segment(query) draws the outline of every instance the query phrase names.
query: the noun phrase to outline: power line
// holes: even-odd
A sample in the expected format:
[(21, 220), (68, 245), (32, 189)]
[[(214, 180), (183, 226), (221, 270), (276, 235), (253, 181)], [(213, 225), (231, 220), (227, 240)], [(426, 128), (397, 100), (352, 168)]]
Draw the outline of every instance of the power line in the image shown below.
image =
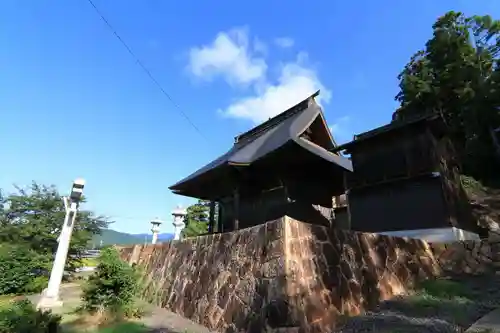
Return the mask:
[(124, 40), (117, 32), (116, 30), (105, 17), (99, 9), (92, 0), (87, 0), (94, 9), (98, 15), (106, 25), (112, 32), (115, 37), (117, 38), (127, 51), (135, 60), (136, 62), (146, 74), (160, 90), (163, 94), (174, 106), (186, 120), (195, 130), (201, 136), (206, 140), (207, 139), (200, 130), (189, 117), (179, 106), (173, 99), (170, 95), (162, 86), (159, 82), (146, 67), (140, 59), (136, 55)]

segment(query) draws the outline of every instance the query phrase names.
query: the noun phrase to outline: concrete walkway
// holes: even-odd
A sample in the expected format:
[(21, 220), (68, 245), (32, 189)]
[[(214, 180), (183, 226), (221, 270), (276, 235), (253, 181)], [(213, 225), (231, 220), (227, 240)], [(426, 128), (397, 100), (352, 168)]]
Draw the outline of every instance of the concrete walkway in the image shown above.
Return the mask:
[(465, 333), (500, 333), (500, 307), (499, 309), (494, 310), (481, 318), (465, 331)]
[(148, 311), (148, 315), (140, 319), (139, 322), (143, 324), (153, 331), (151, 333), (187, 333), (185, 332), (194, 333), (210, 333), (209, 329), (177, 314), (162, 308), (153, 307), (151, 311)]

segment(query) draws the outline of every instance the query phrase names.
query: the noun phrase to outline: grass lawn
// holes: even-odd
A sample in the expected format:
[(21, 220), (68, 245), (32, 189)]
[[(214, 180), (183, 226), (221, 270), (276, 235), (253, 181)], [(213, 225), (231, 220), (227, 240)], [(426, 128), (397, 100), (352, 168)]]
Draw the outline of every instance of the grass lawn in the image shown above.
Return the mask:
[(469, 299), (473, 297), (470, 293), (466, 291), (464, 287), (459, 283), (454, 281), (443, 279), (431, 279), (424, 281), (420, 284), (416, 288), (419, 293), (438, 298), (455, 299), (453, 298), (465, 299)]
[(4, 307), (8, 306), (15, 296), (7, 295), (0, 295), (0, 309), (4, 308)]
[(145, 326), (139, 323), (133, 322), (124, 322), (113, 324), (108, 325), (100, 327), (97, 327), (90, 325), (81, 324), (79, 318), (74, 318), (74, 320), (70, 322), (67, 322), (62, 325), (62, 332), (65, 333), (144, 333), (151, 332), (151, 330)]
[(409, 297), (416, 304), (420, 304), (428, 307), (438, 303), (442, 303), (443, 301), (456, 303), (457, 305), (467, 303), (473, 301), (474, 296), (465, 290), (465, 289), (460, 283), (444, 279), (430, 279), (420, 283), (415, 289), (415, 293)]
[(464, 327), (470, 324), (471, 315), (476, 307), (477, 296), (469, 292), (461, 283), (445, 279), (438, 278), (425, 281), (418, 285), (413, 294), (408, 296), (397, 305), (402, 309), (406, 310), (409, 315), (425, 318), (436, 316), (445, 321)]
[(468, 298), (459, 296), (453, 296), (449, 297), (432, 295), (425, 292), (421, 292), (409, 297), (407, 301), (414, 309), (414, 313), (421, 313), (422, 317), (426, 317), (427, 312), (430, 315), (439, 313), (441, 318), (454, 322), (461, 322), (461, 319), (467, 317), (468, 309), (474, 302)]
[[(112, 319), (114, 317), (108, 317), (106, 314), (98, 313), (92, 315), (79, 311), (78, 307), (81, 303), (76, 301), (70, 304), (66, 303), (68, 306), (64, 312), (59, 313), (62, 317), (61, 325), (62, 327), (62, 333), (128, 333), (142, 333), (151, 332), (151, 329), (140, 323), (140, 319), (134, 320), (125, 319), (117, 321)], [(137, 305), (140, 309), (144, 309), (143, 315), (148, 315), (148, 304), (141, 300), (137, 300)]]
[(7, 303), (11, 301), (15, 296), (9, 295), (0, 295), (0, 304)]
[(124, 322), (126, 323), (117, 324), (113, 326), (98, 329), (95, 333), (143, 333), (150, 332), (150, 329), (141, 324), (132, 322)]
[(96, 267), (98, 264), (98, 258), (82, 258), (81, 260), (81, 264), (82, 266), (91, 267)]

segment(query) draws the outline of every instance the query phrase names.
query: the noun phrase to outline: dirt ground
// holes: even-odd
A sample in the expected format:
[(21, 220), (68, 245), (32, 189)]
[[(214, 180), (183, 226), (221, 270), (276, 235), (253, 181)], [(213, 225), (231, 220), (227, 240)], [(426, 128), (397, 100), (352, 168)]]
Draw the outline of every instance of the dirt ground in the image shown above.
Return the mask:
[[(154, 333), (209, 333), (210, 331), (206, 328), (170, 311), (150, 305), (146, 305), (146, 315), (136, 322), (147, 327), (149, 332)], [(60, 296), (64, 303), (62, 307), (56, 308), (52, 312), (63, 316), (62, 322), (63, 326), (68, 326), (70, 322), (74, 321), (78, 317), (73, 313), (81, 303), (80, 297), (81, 291), (81, 285), (78, 283), (68, 283), (61, 286)], [(39, 295), (27, 296), (35, 305), (38, 301)]]

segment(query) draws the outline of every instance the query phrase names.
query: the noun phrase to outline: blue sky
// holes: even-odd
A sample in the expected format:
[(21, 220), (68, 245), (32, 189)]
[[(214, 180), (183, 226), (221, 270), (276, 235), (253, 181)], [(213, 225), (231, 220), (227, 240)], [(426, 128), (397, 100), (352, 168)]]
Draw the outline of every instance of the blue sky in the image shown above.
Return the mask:
[[(74, 178), (83, 177), (87, 182), (85, 191), (90, 202), (85, 207), (115, 219), (112, 229), (136, 233), (149, 232), (149, 220), (157, 216), (166, 221), (163, 231), (172, 231), (170, 212), (177, 204), (188, 205), (192, 200), (170, 194), (168, 187), (229, 148), (235, 135), (276, 114), (320, 88), (325, 115), (338, 141), (348, 141), (352, 135), (386, 123), (397, 105), (393, 99), (397, 91), (397, 75), (413, 53), (422, 47), (431, 33), (431, 25), (438, 16), (449, 10), (460, 10), (470, 14), (488, 14), (500, 19), (500, 6), (493, 0), (472, 1), (424, 0), (416, 2), (395, 0), (373, 1), (308, 1), (285, 0), (265, 1), (161, 1), (155, 0), (127, 1), (93, 0), (105, 16), (178, 105), (178, 110), (159, 90), (138, 66), (86, 0), (4, 0), (0, 16), (0, 140), (2, 147), (0, 170), (0, 187), (11, 192), (13, 184), (26, 185), (33, 181), (58, 186), (61, 191), (66, 191)], [(179, 109), (186, 113), (201, 131), (202, 136), (180, 115)]]

